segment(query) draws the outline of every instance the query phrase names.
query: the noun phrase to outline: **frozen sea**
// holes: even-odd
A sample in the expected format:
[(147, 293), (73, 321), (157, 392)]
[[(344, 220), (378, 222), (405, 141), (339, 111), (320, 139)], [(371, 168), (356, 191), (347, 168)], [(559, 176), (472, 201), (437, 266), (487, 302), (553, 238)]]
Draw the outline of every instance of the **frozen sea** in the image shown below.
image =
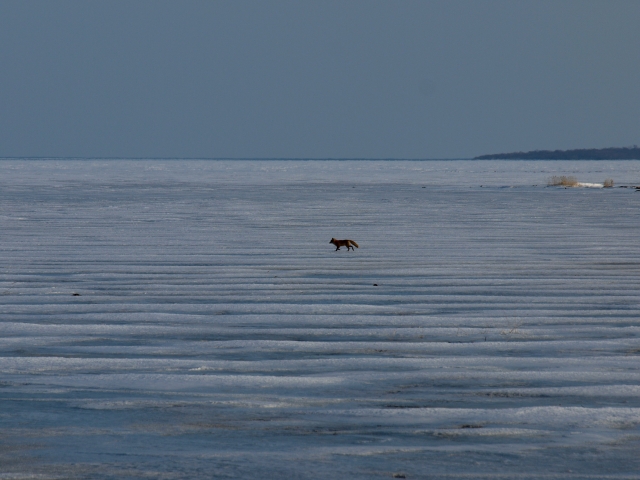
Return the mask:
[[(0, 479), (174, 479), (219, 478), (344, 479), (640, 478), (640, 193), (631, 188), (547, 188), (550, 175), (571, 175), (586, 183), (640, 184), (640, 162), (466, 161), (295, 161), (1, 160), (0, 173)], [(330, 238), (353, 238), (360, 249), (335, 251)]]

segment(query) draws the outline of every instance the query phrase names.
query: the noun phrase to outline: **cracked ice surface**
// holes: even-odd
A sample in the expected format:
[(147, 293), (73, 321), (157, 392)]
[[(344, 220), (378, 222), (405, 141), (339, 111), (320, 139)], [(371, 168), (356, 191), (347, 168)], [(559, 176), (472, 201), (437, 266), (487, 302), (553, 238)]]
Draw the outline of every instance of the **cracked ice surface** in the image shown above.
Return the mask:
[[(548, 176), (573, 175), (586, 182), (640, 183), (640, 162), (451, 161), (405, 162), (353, 161), (251, 161), (5, 160), (0, 163), (0, 478), (392, 478), (394, 474), (412, 478), (640, 478), (640, 246), (640, 195), (631, 189), (570, 189), (545, 187)], [(330, 238), (353, 238), (361, 247), (354, 252), (334, 251)]]

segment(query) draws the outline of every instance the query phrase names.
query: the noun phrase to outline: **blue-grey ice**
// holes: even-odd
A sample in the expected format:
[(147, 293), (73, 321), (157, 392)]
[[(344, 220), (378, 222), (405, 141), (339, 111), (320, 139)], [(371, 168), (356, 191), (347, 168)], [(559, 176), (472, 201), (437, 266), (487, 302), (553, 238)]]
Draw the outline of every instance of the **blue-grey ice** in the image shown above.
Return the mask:
[[(548, 188), (548, 177), (568, 174), (589, 185), (613, 178), (617, 185), (640, 185), (640, 162), (408, 161), (264, 161), (6, 160), (0, 164), (0, 479), (134, 478), (359, 479), (392, 478), (640, 478), (640, 194), (632, 188)], [(360, 249), (336, 251), (328, 241), (333, 237), (357, 240)]]

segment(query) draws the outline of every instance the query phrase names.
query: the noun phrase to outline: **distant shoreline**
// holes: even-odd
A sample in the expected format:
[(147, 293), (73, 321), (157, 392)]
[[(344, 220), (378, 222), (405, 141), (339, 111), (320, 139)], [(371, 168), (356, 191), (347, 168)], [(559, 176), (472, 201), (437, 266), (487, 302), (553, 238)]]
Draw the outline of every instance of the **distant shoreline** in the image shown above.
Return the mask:
[(526, 152), (517, 152), (485, 155), (474, 157), (474, 160), (496, 160), (500, 159), (511, 160), (640, 160), (640, 147), (634, 145), (634, 147), (591, 149), (557, 150), (538, 150)]

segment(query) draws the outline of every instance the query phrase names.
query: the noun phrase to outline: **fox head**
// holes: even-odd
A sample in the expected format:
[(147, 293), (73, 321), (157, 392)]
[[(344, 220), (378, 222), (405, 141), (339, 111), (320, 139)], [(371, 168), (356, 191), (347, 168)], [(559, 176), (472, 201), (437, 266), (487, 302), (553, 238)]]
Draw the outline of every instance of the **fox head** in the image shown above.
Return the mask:
[(329, 243), (335, 243), (336, 241), (336, 239), (334, 238), (332, 238)]

